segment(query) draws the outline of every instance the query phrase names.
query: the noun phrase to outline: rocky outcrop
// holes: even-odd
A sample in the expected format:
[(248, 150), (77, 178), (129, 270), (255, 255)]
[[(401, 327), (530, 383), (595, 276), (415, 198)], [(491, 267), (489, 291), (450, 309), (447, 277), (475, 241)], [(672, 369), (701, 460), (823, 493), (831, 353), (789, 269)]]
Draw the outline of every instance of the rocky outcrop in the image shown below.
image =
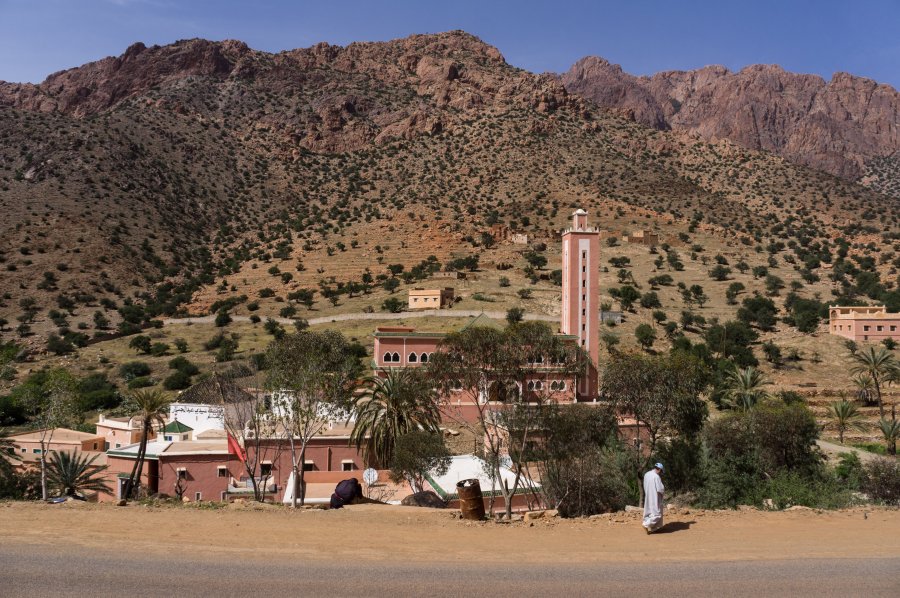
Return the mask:
[(818, 76), (790, 73), (775, 65), (756, 65), (734, 72), (720, 66), (711, 66), (691, 71), (668, 71), (645, 77), (635, 77), (599, 57), (588, 57), (580, 60), (560, 78), (569, 92), (578, 94), (602, 106), (624, 111), (638, 122), (657, 128), (687, 132), (708, 140), (728, 139), (748, 148), (771, 151), (795, 162), (853, 180), (863, 175), (868, 160), (890, 155), (900, 150), (900, 95), (893, 87), (844, 73), (836, 73), (828, 83)]
[[(138, 98), (155, 107), (201, 118), (217, 118), (215, 105), (243, 100), (259, 103), (261, 96), (279, 95), (297, 102), (290, 110), (262, 110), (255, 125), (270, 126), (306, 150), (329, 153), (356, 150), (374, 142), (439, 133), (474, 111), (501, 111), (524, 106), (548, 114), (568, 104), (582, 105), (581, 98), (572, 98), (555, 77), (531, 74), (509, 66), (497, 49), (463, 31), (415, 36), (388, 42), (356, 43), (343, 47), (321, 43), (311, 47), (274, 54), (256, 51), (237, 41), (214, 42), (196, 39), (148, 48), (137, 42), (122, 54), (51, 75), (41, 85), (0, 83), (0, 106), (83, 117), (112, 109), (124, 101)], [(418, 98), (411, 108), (410, 96)], [(359, 94), (345, 93), (358, 88)]]

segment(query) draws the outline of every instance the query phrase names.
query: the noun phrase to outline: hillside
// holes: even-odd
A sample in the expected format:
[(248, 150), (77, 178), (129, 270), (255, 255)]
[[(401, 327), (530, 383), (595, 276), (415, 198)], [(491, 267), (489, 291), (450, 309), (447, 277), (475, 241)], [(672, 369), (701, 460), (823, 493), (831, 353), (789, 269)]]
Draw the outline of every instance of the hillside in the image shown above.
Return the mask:
[(837, 73), (827, 82), (820, 77), (788, 72), (776, 65), (751, 65), (735, 73), (718, 65), (690, 71), (666, 71), (647, 77), (636, 77), (601, 58), (590, 56), (579, 60), (560, 78), (568, 91), (579, 94), (602, 106), (619, 109), (646, 126), (692, 134), (706, 140), (728, 139), (744, 147), (772, 152), (795, 162), (854, 181), (862, 179), (865, 184), (898, 197), (898, 181), (896, 167), (897, 153), (900, 149), (900, 94), (893, 87), (846, 73)]
[[(722, 321), (733, 318), (739, 305), (726, 302), (725, 290), (732, 281), (745, 284), (744, 296), (767, 292), (766, 278), (748, 272), (761, 267), (782, 280), (785, 290), (772, 296), (783, 317), (788, 291), (823, 301), (873, 301), (896, 289), (900, 250), (900, 198), (729, 140), (707, 141), (687, 132), (647, 127), (619, 109), (608, 109), (567, 91), (555, 77), (528, 73), (507, 64), (498, 50), (462, 31), (341, 47), (325, 45), (273, 54), (252, 50), (240, 42), (189, 40), (162, 47), (131, 46), (124, 54), (52, 75), (41, 85), (0, 83), (0, 266), (0, 336), (30, 348), (33, 363), (19, 368), (7, 385), (43, 364), (64, 363), (118, 377), (116, 365), (130, 358), (127, 338), (100, 342), (74, 353), (63, 344), (62, 357), (46, 356), (48, 335), (55, 334), (78, 346), (116, 331), (134, 332), (156, 318), (208, 313), (225, 305), (233, 314), (308, 318), (375, 310), (413, 285), (446, 283), (428, 277), (434, 268), (468, 268), (464, 259), (479, 256), (476, 276), (458, 284), (462, 309), (504, 310), (517, 305), (533, 313), (557, 314), (558, 235), (573, 207), (585, 207), (610, 238), (602, 262), (603, 301), (618, 307), (610, 289), (623, 285), (618, 269), (627, 270), (642, 293), (654, 289), (648, 279), (669, 272), (673, 282), (656, 291), (671, 321), (692, 310)], [(772, 374), (787, 387), (816, 378), (837, 362), (841, 344), (826, 337), (805, 370), (781, 367)], [(620, 243), (624, 233), (643, 228), (659, 231), (664, 245), (655, 250)], [(652, 309), (637, 305), (616, 334), (633, 347), (635, 325), (651, 321)], [(263, 326), (241, 325), (240, 359), (265, 345)], [(781, 322), (769, 335), (780, 343), (815, 344), (814, 339)], [(683, 302), (677, 284), (702, 284), (711, 300), (701, 307)], [(192, 352), (216, 331), (211, 324), (188, 335), (167, 330), (161, 341), (189, 335)], [(518, 246), (490, 234), (493, 229), (527, 233), (530, 243)], [(734, 271), (720, 282), (709, 277), (720, 256)], [(357, 324), (351, 331), (364, 344), (371, 325)], [(623, 269), (608, 262), (621, 255), (632, 261)], [(154, 374), (161, 378), (168, 358), (159, 357)], [(876, 166), (886, 173), (895, 167), (887, 157)], [(671, 255), (683, 267), (655, 263)], [(704, 330), (686, 326), (684, 331), (696, 339)], [(203, 366), (212, 365), (214, 352), (204, 351)], [(400, 290), (386, 289), (396, 277)]]

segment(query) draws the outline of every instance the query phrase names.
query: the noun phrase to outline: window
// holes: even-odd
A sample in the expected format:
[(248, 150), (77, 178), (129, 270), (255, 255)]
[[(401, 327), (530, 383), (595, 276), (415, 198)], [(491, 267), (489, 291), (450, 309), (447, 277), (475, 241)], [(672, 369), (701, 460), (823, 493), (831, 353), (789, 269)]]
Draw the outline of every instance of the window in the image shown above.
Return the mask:
[(165, 437), (164, 435), (164, 440), (167, 441), (172, 441), (173, 437), (170, 435), (166, 435)]
[(429, 358), (429, 356), (428, 354), (423, 352), (421, 355), (420, 360), (421, 363), (427, 363)]
[(272, 463), (262, 463), (260, 466), (260, 473), (261, 477), (267, 477), (271, 476), (272, 470)]
[(222, 466), (221, 466), (217, 468), (217, 477), (222, 478), (228, 477), (228, 471), (226, 467)]
[(196, 492), (195, 495), (195, 501), (201, 501), (202, 499), (202, 493), (200, 492)]
[(527, 389), (530, 391), (537, 391), (543, 389), (543, 382), (539, 380), (532, 380), (527, 383)]
[(868, 331), (870, 330), (870, 326), (866, 325), (863, 327), (864, 331)]
[(876, 327), (876, 329), (878, 332), (882, 332), (883, 330), (883, 326), (880, 325)]
[(187, 470), (184, 468), (179, 468), (176, 470), (177, 476), (178, 480), (186, 480), (187, 478)]
[(895, 332), (897, 330), (897, 326), (893, 325), (889, 327), (891, 332)]
[(383, 362), (391, 362), (392, 360), (391, 354), (390, 352), (386, 352), (383, 357)]
[(33, 448), (35, 449), (32, 449), (33, 454), (41, 454), (41, 449), (37, 448)]
[(22, 453), (26, 453), (27, 451), (27, 449), (23, 447), (23, 448), (20, 449)]
[(342, 461), (342, 471), (347, 472), (356, 470), (355, 469), (355, 464), (351, 461), (344, 460), (346, 461)]
[(303, 469), (305, 471), (315, 471), (316, 469), (314, 461), (313, 461), (308, 460), (304, 462)]
[(120, 443), (116, 443), (115, 448), (120, 448), (121, 446), (121, 444)]
[(109, 450), (110, 446), (110, 444), (109, 442), (105, 442), (104, 445), (104, 451)]
[(220, 499), (222, 502), (226, 502), (227, 500), (227, 491), (222, 491), (220, 495)]
[(392, 361), (396, 363), (399, 363), (400, 361), (400, 356), (398, 353), (394, 352), (392, 355)]
[(413, 363), (417, 362), (417, 354), (413, 352), (411, 352), (408, 357), (408, 361), (409, 363)]

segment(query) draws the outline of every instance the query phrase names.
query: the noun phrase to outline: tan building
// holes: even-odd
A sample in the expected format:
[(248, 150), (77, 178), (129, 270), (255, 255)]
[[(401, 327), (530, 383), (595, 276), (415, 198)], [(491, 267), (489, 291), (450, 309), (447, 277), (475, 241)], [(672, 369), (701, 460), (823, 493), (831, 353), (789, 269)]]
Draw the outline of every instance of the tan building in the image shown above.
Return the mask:
[(39, 462), (41, 453), (41, 439), (44, 438), (47, 452), (72, 452), (99, 453), (104, 451), (104, 438), (94, 433), (89, 433), (63, 428), (57, 428), (51, 431), (38, 430), (14, 434), (7, 437), (14, 445), (15, 453), (22, 459), (18, 463), (25, 465)]
[[(115, 449), (131, 445), (140, 441), (142, 429), (140, 420), (135, 417), (108, 417), (101, 413), (96, 428), (96, 435), (103, 437), (105, 444), (104, 450)], [(151, 431), (149, 438), (153, 439), (156, 435), (155, 431)]]
[(888, 313), (885, 305), (881, 306), (830, 306), (829, 311), (829, 332), (855, 341), (870, 342), (878, 342), (888, 338), (900, 341), (900, 313)]
[(454, 288), (447, 287), (442, 289), (427, 289), (417, 288), (409, 290), (408, 305), (408, 309), (412, 310), (423, 309), (441, 309), (452, 305), (454, 298)]
[(640, 230), (638, 231), (633, 231), (627, 238), (628, 242), (631, 243), (640, 244), (648, 246), (654, 246), (659, 244), (659, 235), (649, 230)]

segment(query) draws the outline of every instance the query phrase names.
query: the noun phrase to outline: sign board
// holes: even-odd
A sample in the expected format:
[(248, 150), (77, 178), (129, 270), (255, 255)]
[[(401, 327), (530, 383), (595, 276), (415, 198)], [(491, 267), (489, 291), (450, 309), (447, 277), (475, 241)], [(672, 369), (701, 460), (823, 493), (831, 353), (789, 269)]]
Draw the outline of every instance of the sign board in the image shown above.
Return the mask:
[(366, 484), (370, 486), (374, 484), (378, 481), (378, 473), (375, 469), (371, 468), (366, 468), (363, 473), (363, 480)]

